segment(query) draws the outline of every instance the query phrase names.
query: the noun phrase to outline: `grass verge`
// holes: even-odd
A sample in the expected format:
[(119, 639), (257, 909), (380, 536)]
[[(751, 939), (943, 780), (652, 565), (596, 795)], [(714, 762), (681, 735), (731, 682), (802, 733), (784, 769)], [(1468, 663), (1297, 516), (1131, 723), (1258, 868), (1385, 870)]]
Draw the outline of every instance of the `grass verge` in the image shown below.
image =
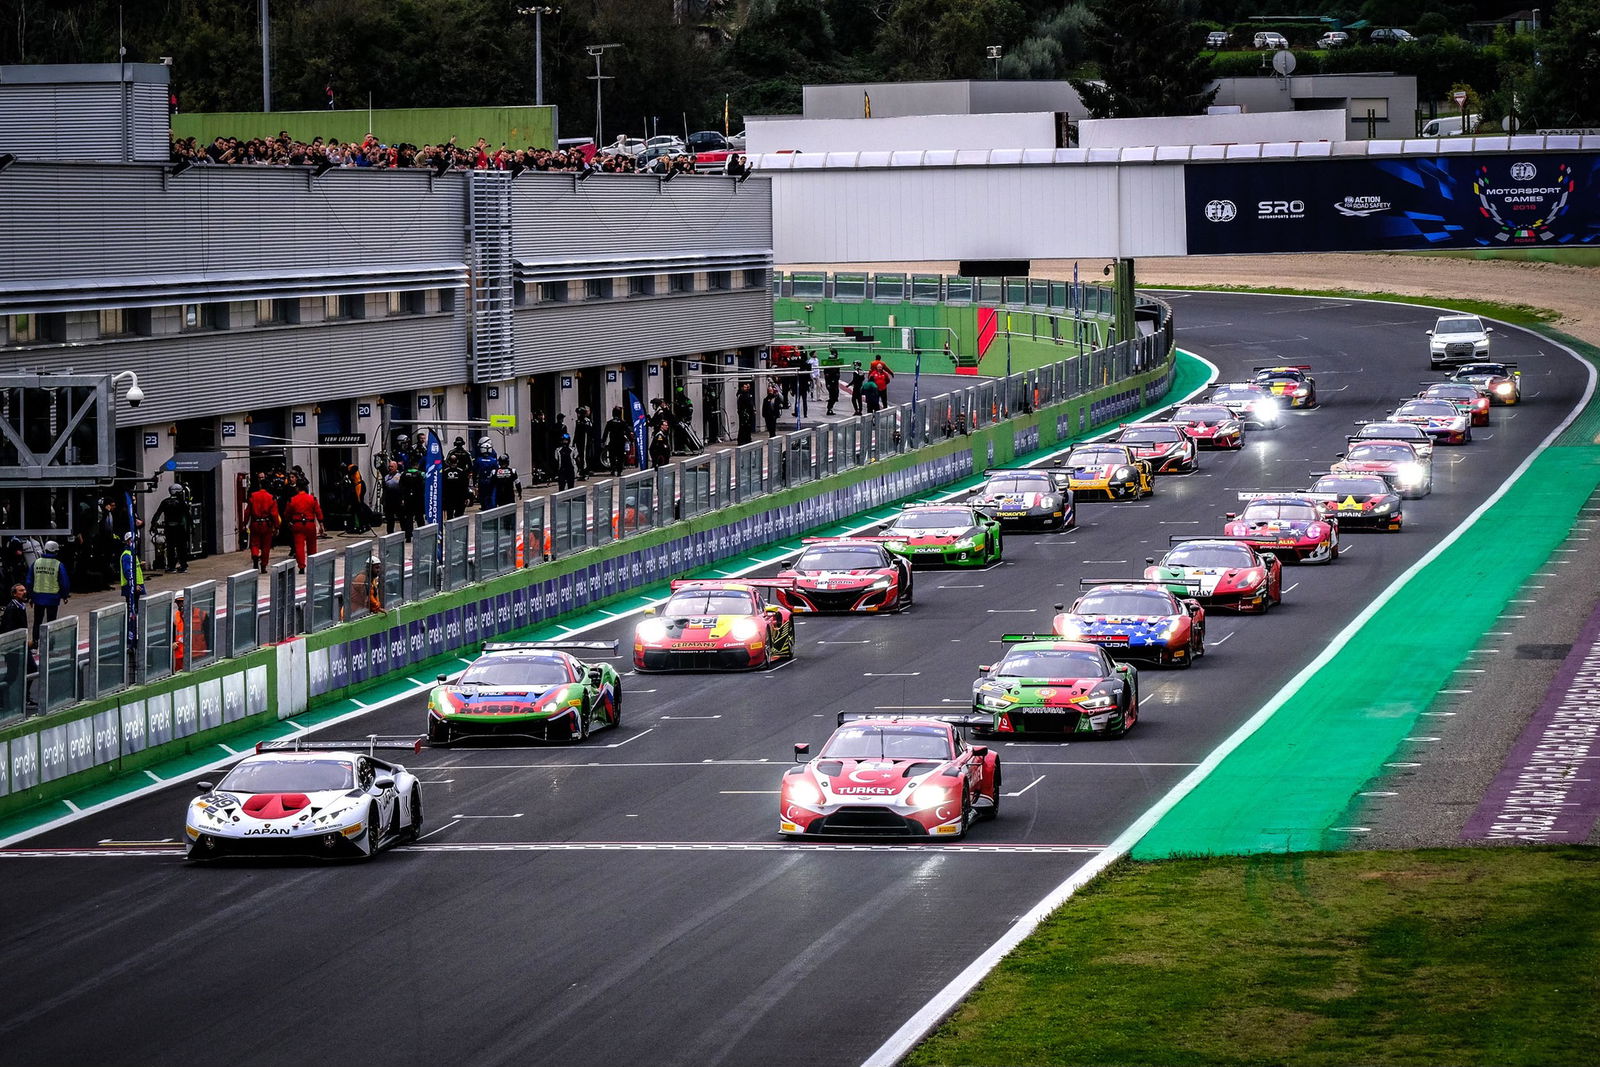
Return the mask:
[(1455, 299), (1357, 290), (1345, 288), (1314, 289), (1236, 285), (1174, 284), (1141, 283), (1138, 288), (1156, 291), (1206, 291), (1337, 298), (1357, 298), (1367, 301), (1390, 302), (1447, 309), (1490, 317), (1518, 325), (1542, 325), (1560, 320), (1560, 315), (1552, 310), (1524, 304), (1508, 304), (1489, 301)]
[(1522, 262), (1535, 262), (1584, 267), (1600, 267), (1600, 248), (1589, 246), (1576, 247), (1562, 246), (1550, 248), (1496, 248), (1411, 251), (1402, 253), (1408, 255), (1481, 260), (1506, 260)]
[(1555, 1065), (1592, 1063), (1600, 1029), (1600, 850), (1543, 847), (1274, 855), (1120, 863), (1077, 895), (989, 976), (959, 1010), (904, 1061), (913, 1065), (972, 1064), (1434, 1064)]

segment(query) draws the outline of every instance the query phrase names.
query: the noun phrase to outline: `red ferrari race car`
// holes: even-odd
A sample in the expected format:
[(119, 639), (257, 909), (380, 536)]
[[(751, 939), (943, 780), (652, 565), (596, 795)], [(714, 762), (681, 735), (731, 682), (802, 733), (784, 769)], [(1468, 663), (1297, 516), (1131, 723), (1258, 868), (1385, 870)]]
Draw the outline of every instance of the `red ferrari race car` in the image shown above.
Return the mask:
[(850, 613), (901, 612), (911, 607), (913, 596), (912, 568), (908, 560), (890, 553), (879, 538), (818, 538), (804, 540), (801, 554), (786, 563), (778, 577), (794, 584), (777, 588), (777, 602), (795, 613), (843, 612)]
[(1477, 362), (1464, 364), (1451, 371), (1448, 376), (1450, 380), (1460, 382), (1464, 381), (1474, 385), (1485, 392), (1493, 404), (1514, 405), (1520, 402), (1520, 371), (1516, 362)]
[(1446, 400), (1453, 404), (1460, 413), (1468, 416), (1474, 426), (1488, 425), (1490, 418), (1490, 398), (1478, 387), (1470, 382), (1438, 382), (1424, 384), (1423, 389), (1417, 394), (1417, 398)]
[(1198, 600), (1176, 596), (1167, 588), (1180, 582), (1131, 579), (1081, 579), (1079, 584), (1090, 588), (1068, 609), (1058, 603), (1052, 631), (1066, 639), (1097, 644), (1117, 659), (1151, 659), (1161, 664), (1188, 667), (1204, 653), (1205, 612)]
[(1298, 492), (1251, 491), (1236, 494), (1247, 506), (1242, 513), (1228, 513), (1224, 532), (1228, 537), (1242, 538), (1258, 550), (1308, 563), (1331, 563), (1339, 557), (1339, 523), (1324, 515), (1319, 501)]
[(1244, 441), (1244, 424), (1223, 404), (1198, 403), (1178, 405), (1171, 414), (1169, 421), (1179, 426), (1201, 448), (1236, 450), (1242, 448)]
[(1312, 367), (1303, 365), (1258, 366), (1254, 368), (1254, 381), (1265, 388), (1290, 408), (1311, 408), (1316, 406), (1317, 400), (1315, 379), (1308, 374)]
[(1128, 447), (1136, 458), (1150, 462), (1155, 473), (1192, 472), (1199, 468), (1197, 445), (1183, 428), (1172, 423), (1152, 422), (1124, 426), (1113, 442)]
[[(999, 813), (1001, 790), (1000, 756), (987, 747), (968, 745), (959, 728), (990, 725), (991, 718), (959, 715), (929, 717), (840, 713), (838, 727), (815, 758), (786, 772), (781, 780), (779, 832), (786, 836), (957, 838), (964, 836), (974, 819), (994, 819)], [(794, 745), (796, 760), (809, 756), (809, 744)]]
[(1264, 614), (1273, 606), (1281, 602), (1282, 584), (1282, 562), (1274, 554), (1258, 550), (1248, 538), (1172, 536), (1169, 551), (1159, 560), (1147, 558), (1146, 578), (1167, 584), (1171, 592), (1181, 595), (1188, 591), (1205, 607)]
[(648, 609), (636, 628), (633, 658), (637, 671), (759, 669), (795, 658), (795, 629), (792, 611), (780, 604), (766, 604), (762, 591), (794, 586), (793, 579), (749, 578), (744, 579), (680, 580), (671, 583), (672, 595), (659, 609)]

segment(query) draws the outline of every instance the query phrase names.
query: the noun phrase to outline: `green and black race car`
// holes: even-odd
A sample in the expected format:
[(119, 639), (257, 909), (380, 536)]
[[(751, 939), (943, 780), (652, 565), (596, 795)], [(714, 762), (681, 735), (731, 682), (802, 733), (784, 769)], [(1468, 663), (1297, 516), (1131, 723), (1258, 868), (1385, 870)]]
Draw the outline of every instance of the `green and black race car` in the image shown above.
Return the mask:
[(974, 715), (992, 718), (992, 725), (981, 729), (979, 733), (1023, 738), (1074, 735), (1120, 736), (1138, 720), (1138, 670), (1130, 664), (1116, 662), (1098, 645), (1046, 635), (1010, 634), (1003, 636), (1007, 652), (998, 663), (979, 667), (986, 673), (973, 684)]
[(960, 504), (915, 504), (906, 506), (902, 512), (883, 528), (879, 536), (890, 552), (908, 559), (914, 567), (941, 566), (982, 567), (1001, 561), (1003, 548), (1000, 524), (996, 518), (973, 506)]
[(429, 743), (442, 746), (466, 737), (519, 737), (545, 741), (581, 741), (595, 729), (620, 726), (622, 694), (619, 674), (610, 663), (579, 661), (569, 650), (617, 653), (616, 642), (558, 642), (486, 643), (482, 654), (452, 683), (442, 674), (428, 699), (427, 732)]

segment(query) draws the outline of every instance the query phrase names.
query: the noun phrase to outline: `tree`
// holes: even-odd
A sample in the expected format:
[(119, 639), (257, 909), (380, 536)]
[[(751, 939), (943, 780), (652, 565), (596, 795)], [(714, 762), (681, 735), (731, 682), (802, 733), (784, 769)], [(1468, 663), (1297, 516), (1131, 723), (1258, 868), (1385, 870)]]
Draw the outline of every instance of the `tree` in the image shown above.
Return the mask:
[(1087, 55), (1086, 32), (1093, 23), (1093, 17), (1083, 2), (1074, 2), (1066, 5), (1036, 20), (1029, 35), (1003, 58), (1000, 69), (1002, 77), (1021, 80), (1038, 80), (1059, 79), (1077, 71)]
[(1025, 10), (1014, 0), (898, 0), (890, 13), (879, 39), (879, 54), (900, 78), (911, 79), (975, 78), (987, 75), (985, 47), (993, 44), (1008, 45), (1019, 39), (1025, 22)]
[(1552, 128), (1600, 126), (1600, 8), (1590, 0), (1556, 0), (1553, 17), (1539, 39), (1538, 69), (1533, 78), (1529, 101), (1518, 110), (1527, 117), (1522, 126)]
[(1215, 97), (1216, 89), (1206, 88), (1211, 78), (1209, 56), (1196, 47), (1196, 31), (1184, 0), (1093, 0), (1090, 9), (1095, 18), (1087, 31), (1088, 55), (1098, 68), (1099, 81), (1077, 78), (1070, 80), (1093, 118), (1201, 114)]

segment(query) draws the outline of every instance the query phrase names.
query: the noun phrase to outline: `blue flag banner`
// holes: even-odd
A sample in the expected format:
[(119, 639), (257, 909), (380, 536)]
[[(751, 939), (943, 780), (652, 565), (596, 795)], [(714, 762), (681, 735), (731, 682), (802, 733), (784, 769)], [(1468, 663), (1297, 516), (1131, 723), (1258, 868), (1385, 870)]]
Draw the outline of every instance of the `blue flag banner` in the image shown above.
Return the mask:
[(634, 392), (630, 390), (625, 395), (628, 404), (634, 432), (638, 465), (639, 469), (645, 469), (649, 467), (648, 430), (645, 412), (642, 402)]
[(424, 458), (425, 491), (424, 518), (425, 524), (438, 524), (442, 517), (442, 469), (444, 458), (442, 443), (436, 431), (429, 429), (427, 436)]

